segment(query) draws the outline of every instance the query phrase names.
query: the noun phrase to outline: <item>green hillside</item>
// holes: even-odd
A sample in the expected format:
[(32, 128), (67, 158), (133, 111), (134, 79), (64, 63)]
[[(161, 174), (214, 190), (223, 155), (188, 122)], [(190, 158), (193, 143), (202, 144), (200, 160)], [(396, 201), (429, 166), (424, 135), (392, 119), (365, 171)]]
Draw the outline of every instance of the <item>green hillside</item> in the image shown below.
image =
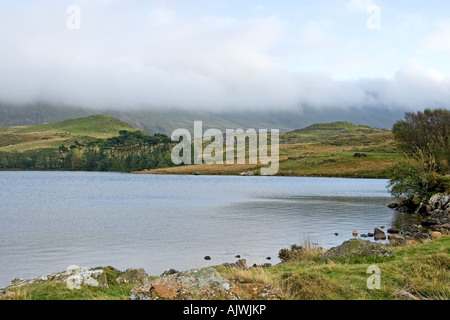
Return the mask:
[(111, 116), (102, 114), (103, 115), (95, 115), (81, 118), (64, 120), (57, 122), (27, 126), (20, 126), (0, 128), (0, 151), (22, 151), (57, 147), (62, 144), (70, 144), (76, 140), (80, 142), (94, 138), (106, 139), (118, 135), (120, 130), (137, 130), (128, 124)]
[[(366, 126), (356, 125), (346, 122), (330, 122), (314, 124), (302, 129), (280, 134), (279, 158), (280, 162), (278, 175), (293, 176), (317, 176), (388, 178), (388, 169), (402, 157), (396, 150), (392, 132), (385, 129), (378, 129)], [(186, 174), (217, 174), (232, 175), (250, 171), (257, 175), (260, 171), (260, 165), (252, 165), (248, 163), (240, 165), (236, 164), (189, 165), (153, 170), (149, 173)]]

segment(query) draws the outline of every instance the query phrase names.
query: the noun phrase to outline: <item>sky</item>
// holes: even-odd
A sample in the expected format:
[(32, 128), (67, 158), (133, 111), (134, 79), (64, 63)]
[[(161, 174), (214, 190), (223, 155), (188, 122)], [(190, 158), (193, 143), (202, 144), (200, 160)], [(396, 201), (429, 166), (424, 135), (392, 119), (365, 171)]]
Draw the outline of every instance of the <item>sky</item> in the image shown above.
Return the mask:
[(85, 107), (130, 109), (135, 108), (176, 107), (215, 110), (251, 109), (260, 110), (288, 110), (307, 106), (317, 108), (340, 108), (378, 106), (417, 109), (428, 107), (449, 107), (450, 101), (450, 2), (446, 0), (419, 1), (415, 0), (321, 0), (317, 1), (291, 0), (270, 1), (238, 0), (42, 0), (0, 0), (0, 101), (24, 103), (40, 100)]

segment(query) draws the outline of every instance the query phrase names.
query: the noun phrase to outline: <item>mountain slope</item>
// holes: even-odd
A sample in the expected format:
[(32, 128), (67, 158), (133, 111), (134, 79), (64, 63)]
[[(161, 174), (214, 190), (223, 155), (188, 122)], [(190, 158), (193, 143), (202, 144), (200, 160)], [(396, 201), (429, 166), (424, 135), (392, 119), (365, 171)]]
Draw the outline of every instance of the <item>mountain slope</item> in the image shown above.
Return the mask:
[(242, 128), (243, 129), (254, 128), (279, 129), (282, 133), (306, 127), (313, 124), (334, 121), (345, 121), (360, 125), (365, 125), (377, 128), (386, 128), (390, 129), (397, 120), (403, 119), (405, 110), (397, 110), (384, 107), (369, 107), (341, 109), (330, 108), (326, 109), (318, 109), (307, 107), (295, 110), (243, 110), (239, 111), (231, 110), (188, 110), (180, 108), (157, 108), (137, 110), (124, 108), (120, 110), (108, 109), (90, 109), (55, 105), (47, 103), (37, 103), (26, 105), (12, 105), (0, 102), (0, 127), (8, 126), (27, 125), (59, 121), (71, 118), (78, 118), (101, 113), (110, 115), (135, 127), (154, 133), (160, 132), (169, 135), (177, 128), (183, 128), (193, 131), (193, 121), (201, 120), (205, 129), (216, 128), (221, 130)]
[(0, 128), (0, 151), (21, 151), (48, 148), (53, 148), (65, 143), (66, 144), (72, 143), (76, 140), (80, 142), (100, 138), (104, 139), (118, 135), (120, 130), (137, 130), (128, 124), (111, 116), (102, 114), (103, 115), (95, 115), (82, 118), (63, 120), (63, 121), (27, 126), (17, 126)]

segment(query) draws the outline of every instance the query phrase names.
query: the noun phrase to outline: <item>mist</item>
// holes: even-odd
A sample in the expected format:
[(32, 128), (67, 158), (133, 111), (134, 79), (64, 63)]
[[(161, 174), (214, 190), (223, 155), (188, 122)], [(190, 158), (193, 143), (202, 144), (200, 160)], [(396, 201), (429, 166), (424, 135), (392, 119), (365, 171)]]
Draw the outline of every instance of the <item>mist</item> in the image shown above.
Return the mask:
[[(154, 2), (134, 8), (128, 7), (124, 1), (106, 1), (93, 3), (89, 1), (74, 1), (81, 10), (79, 29), (69, 29), (67, 24), (72, 15), (66, 11), (70, 1), (26, 1), (20, 4), (7, 1), (0, 5), (0, 100), (16, 103), (25, 103), (37, 100), (43, 100), (55, 103), (93, 108), (107, 108), (125, 110), (171, 107), (202, 110), (294, 110), (306, 106), (318, 109), (381, 106), (392, 108), (406, 108), (441, 107), (450, 105), (450, 78), (414, 59), (406, 60), (389, 73), (379, 76), (348, 77), (320, 71), (300, 70), (291, 64), (292, 58), (305, 59), (307, 53), (302, 45), (302, 38), (292, 38), (290, 21), (276, 14), (241, 18), (203, 14), (182, 14), (180, 6), (159, 6)], [(336, 61), (336, 65), (351, 63), (352, 56)], [(320, 49), (332, 52), (333, 48), (326, 45)], [(288, 43), (301, 44), (288, 47)]]

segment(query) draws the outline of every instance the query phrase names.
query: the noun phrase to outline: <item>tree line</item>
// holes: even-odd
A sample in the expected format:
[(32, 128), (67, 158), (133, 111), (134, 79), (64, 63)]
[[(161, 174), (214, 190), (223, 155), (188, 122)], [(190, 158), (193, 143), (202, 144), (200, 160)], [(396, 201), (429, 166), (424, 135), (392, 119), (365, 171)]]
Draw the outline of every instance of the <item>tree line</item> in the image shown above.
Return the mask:
[(77, 139), (68, 145), (62, 144), (57, 149), (53, 148), (49, 148), (37, 150), (30, 150), (22, 152), (0, 152), (0, 169), (48, 170), (72, 170), (95, 171), (115, 171), (126, 172), (174, 166), (173, 165), (170, 152), (172, 144), (170, 138), (166, 135), (158, 133), (153, 135), (146, 134), (140, 131), (136, 131), (120, 130), (119, 135), (106, 139), (93, 139), (80, 142)]

